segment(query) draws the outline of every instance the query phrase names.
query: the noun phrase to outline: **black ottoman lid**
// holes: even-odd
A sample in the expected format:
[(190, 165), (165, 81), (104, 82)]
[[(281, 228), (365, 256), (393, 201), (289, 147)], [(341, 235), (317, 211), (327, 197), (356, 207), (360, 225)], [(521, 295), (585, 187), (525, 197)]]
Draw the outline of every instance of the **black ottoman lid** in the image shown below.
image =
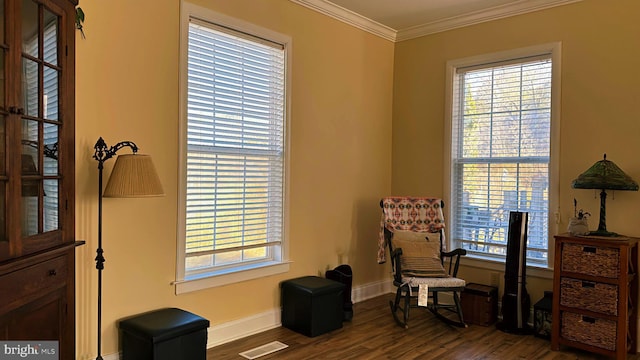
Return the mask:
[(344, 289), (344, 284), (336, 281), (315, 276), (307, 276), (284, 281), (282, 284), (283, 287), (291, 287), (308, 293), (311, 295), (321, 295), (338, 291)]
[(166, 308), (142, 314), (123, 320), (119, 321), (119, 327), (123, 330), (139, 336), (150, 338), (155, 343), (178, 337), (182, 335), (204, 329), (209, 326), (209, 321), (195, 314), (176, 308)]

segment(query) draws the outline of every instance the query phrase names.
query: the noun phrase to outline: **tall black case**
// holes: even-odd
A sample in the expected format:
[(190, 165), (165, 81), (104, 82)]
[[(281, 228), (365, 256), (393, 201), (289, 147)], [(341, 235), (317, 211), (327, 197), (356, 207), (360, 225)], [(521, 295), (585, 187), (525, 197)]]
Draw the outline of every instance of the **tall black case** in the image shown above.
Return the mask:
[(530, 333), (528, 323), (530, 304), (530, 297), (526, 289), (526, 250), (528, 226), (528, 212), (510, 212), (508, 235), (507, 252), (505, 267), (505, 286), (502, 301), (502, 310), (503, 320), (496, 326), (503, 331), (513, 333)]

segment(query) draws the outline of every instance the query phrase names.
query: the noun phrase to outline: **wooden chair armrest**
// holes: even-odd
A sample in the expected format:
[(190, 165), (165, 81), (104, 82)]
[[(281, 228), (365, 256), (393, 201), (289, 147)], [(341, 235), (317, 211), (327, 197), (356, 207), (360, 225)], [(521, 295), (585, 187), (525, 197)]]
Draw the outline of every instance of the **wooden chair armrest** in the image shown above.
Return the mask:
[[(459, 268), (460, 257), (466, 255), (467, 251), (464, 249), (458, 248), (448, 252), (442, 252), (441, 257), (443, 261), (443, 265), (447, 265), (448, 269), (446, 269), (449, 274), (454, 277), (457, 277), (457, 273)], [(449, 260), (444, 260), (447, 259)]]
[(444, 257), (452, 257), (457, 255), (458, 256), (462, 256), (466, 255), (467, 251), (464, 249), (458, 248), (448, 252), (444, 252), (441, 254), (443, 258)]

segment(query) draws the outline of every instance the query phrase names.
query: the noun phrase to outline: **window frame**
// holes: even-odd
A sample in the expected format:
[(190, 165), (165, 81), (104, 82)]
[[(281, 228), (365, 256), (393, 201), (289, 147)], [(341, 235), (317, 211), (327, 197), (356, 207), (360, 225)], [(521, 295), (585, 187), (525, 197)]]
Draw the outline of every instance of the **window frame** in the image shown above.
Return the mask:
[[(453, 199), (454, 164), (452, 158), (453, 129), (455, 99), (454, 94), (457, 68), (464, 68), (533, 57), (547, 54), (552, 58), (551, 85), (551, 109), (549, 169), (548, 221), (547, 262), (546, 267), (539, 264), (527, 264), (530, 268), (553, 269), (554, 245), (553, 234), (558, 234), (559, 174), (559, 142), (561, 91), (561, 42), (549, 43), (480, 55), (447, 61), (446, 66), (445, 102), (446, 110), (445, 114), (444, 179), (444, 199), (451, 206), (445, 206), (446, 215), (450, 222), (455, 221)], [(504, 270), (505, 256), (484, 256), (477, 254), (468, 254), (464, 263), (474, 267), (492, 270)], [(544, 278), (550, 278), (553, 273), (546, 271), (530, 273)], [(449, 232), (448, 239), (452, 248), (460, 246)], [(446, 231), (450, 232), (451, 225)]]
[[(279, 33), (242, 20), (236, 19), (190, 3), (181, 1), (180, 30), (180, 67), (179, 86), (180, 92), (179, 143), (178, 202), (176, 279), (174, 282), (176, 294), (185, 293), (202, 289), (234, 283), (282, 273), (289, 271), (289, 192), (289, 143), (290, 92), (291, 84), (290, 69), (292, 40), (290, 36)], [(249, 264), (240, 263), (234, 266), (229, 266), (216, 270), (194, 274), (187, 274), (185, 267), (186, 259), (186, 222), (187, 148), (187, 111), (188, 95), (187, 90), (188, 74), (189, 23), (191, 18), (219, 26), (228, 28), (253, 37), (265, 39), (283, 45), (285, 54), (284, 63), (284, 117), (283, 202), (282, 206), (283, 212), (282, 237), (280, 246), (276, 247), (279, 252), (272, 261)], [(271, 246), (272, 252), (275, 247)]]

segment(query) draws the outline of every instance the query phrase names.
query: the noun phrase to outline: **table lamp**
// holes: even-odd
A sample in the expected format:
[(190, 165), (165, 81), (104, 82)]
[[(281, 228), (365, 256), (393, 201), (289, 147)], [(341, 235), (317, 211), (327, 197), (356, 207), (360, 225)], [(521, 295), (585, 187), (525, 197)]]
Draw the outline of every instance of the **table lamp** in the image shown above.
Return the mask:
[(598, 229), (589, 233), (590, 236), (603, 236), (610, 237), (619, 235), (615, 233), (607, 231), (606, 224), (606, 190), (621, 190), (638, 191), (639, 188), (638, 183), (626, 174), (613, 162), (606, 159), (606, 154), (604, 154), (604, 159), (597, 162), (574, 180), (571, 186), (576, 189), (600, 189), (600, 213)]

